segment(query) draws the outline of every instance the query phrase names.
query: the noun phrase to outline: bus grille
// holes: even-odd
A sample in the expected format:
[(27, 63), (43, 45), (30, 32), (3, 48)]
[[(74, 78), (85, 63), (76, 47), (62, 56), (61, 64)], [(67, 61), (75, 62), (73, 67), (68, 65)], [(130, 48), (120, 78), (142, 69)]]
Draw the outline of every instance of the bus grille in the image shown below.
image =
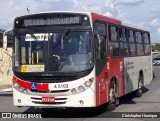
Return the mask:
[(31, 92), (38, 93), (62, 93), (67, 92), (71, 89), (66, 89), (68, 90), (54, 90), (50, 92), (37, 90), (30, 90)]
[(44, 77), (40, 76), (31, 76), (29, 77), (24, 77), (26, 78), (22, 77), (20, 78), (24, 79), (23, 78), (27, 81), (33, 82), (46, 83), (54, 83), (61, 82), (72, 81), (78, 79), (78, 77), (76, 76), (49, 76), (51, 77), (43, 76)]
[[(42, 101), (41, 100), (43, 99), (41, 98), (31, 97), (31, 99), (36, 100)], [(67, 100), (67, 98), (56, 98), (55, 101), (58, 100)]]
[(39, 104), (65, 104), (67, 102), (42, 102), (32, 101), (32, 103)]

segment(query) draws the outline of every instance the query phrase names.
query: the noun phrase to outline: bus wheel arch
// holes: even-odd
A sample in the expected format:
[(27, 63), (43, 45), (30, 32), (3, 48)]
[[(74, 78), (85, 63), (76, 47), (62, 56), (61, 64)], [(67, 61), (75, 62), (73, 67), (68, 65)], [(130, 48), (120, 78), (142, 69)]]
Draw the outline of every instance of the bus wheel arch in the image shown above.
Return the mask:
[(144, 75), (142, 70), (139, 71), (138, 82), (138, 88), (136, 92), (136, 97), (141, 97), (143, 92), (144, 82)]
[(108, 111), (112, 111), (115, 110), (116, 106), (120, 105), (119, 104), (118, 91), (118, 82), (116, 77), (113, 77), (110, 82), (108, 94), (109, 96), (108, 95), (109, 99), (109, 100), (107, 104), (107, 109)]

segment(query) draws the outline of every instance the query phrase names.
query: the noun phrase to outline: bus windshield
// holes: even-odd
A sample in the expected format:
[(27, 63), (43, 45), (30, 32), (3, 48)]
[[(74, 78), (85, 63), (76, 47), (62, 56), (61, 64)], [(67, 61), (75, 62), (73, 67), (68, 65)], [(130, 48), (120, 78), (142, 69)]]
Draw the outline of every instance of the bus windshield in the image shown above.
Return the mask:
[(34, 33), (17, 34), (15, 37), (15, 59), (14, 66), (17, 71), (24, 72), (42, 72), (47, 71), (66, 72), (74, 72), (86, 70), (92, 67), (93, 65), (93, 60), (91, 42), (92, 39), (91, 32), (87, 31), (77, 31), (65, 30), (64, 32), (60, 32), (40, 33)]

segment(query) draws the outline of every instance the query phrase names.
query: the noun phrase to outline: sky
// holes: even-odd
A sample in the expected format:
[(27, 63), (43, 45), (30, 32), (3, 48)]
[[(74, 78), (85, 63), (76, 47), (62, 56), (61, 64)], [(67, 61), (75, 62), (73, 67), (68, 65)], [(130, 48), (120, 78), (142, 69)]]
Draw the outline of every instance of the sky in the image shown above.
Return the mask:
[(128, 23), (139, 26), (144, 27), (149, 29), (151, 33), (151, 41), (156, 42), (154, 41), (159, 41), (160, 43), (160, 9), (159, 4), (160, 6), (160, 0), (0, 0), (0, 29), (9, 29), (13, 27), (13, 24), (14, 18), (19, 16), (28, 14), (27, 7), (29, 8), (31, 14), (32, 13), (42, 12), (53, 11), (73, 11), (90, 12), (94, 12), (107, 16), (119, 19)]

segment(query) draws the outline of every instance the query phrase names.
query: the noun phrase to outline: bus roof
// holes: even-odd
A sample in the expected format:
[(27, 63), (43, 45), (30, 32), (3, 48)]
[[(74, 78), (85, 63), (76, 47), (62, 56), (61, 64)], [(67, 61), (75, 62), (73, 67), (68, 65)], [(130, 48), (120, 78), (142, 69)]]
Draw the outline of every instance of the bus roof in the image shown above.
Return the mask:
[(91, 13), (94, 21), (96, 18), (100, 18), (99, 19), (104, 21), (107, 22), (116, 24), (121, 25), (122, 25), (122, 22), (120, 20), (106, 16), (95, 13)]
[[(41, 12), (29, 14), (21, 16), (18, 16), (21, 17), (29, 16), (36, 15), (45, 14), (58, 13), (67, 13), (65, 14), (69, 13), (67, 14), (71, 13), (73, 13), (77, 14), (75, 13), (80, 14), (85, 14), (90, 15), (92, 13), (90, 12), (85, 12), (71, 11), (48, 11), (46, 12)], [(17, 18), (18, 18), (18, 17), (17, 17)]]
[(127, 21), (122, 21), (122, 25), (128, 27), (137, 29), (147, 31), (149, 31), (149, 29), (141, 26), (137, 26), (133, 24), (126, 22)]

